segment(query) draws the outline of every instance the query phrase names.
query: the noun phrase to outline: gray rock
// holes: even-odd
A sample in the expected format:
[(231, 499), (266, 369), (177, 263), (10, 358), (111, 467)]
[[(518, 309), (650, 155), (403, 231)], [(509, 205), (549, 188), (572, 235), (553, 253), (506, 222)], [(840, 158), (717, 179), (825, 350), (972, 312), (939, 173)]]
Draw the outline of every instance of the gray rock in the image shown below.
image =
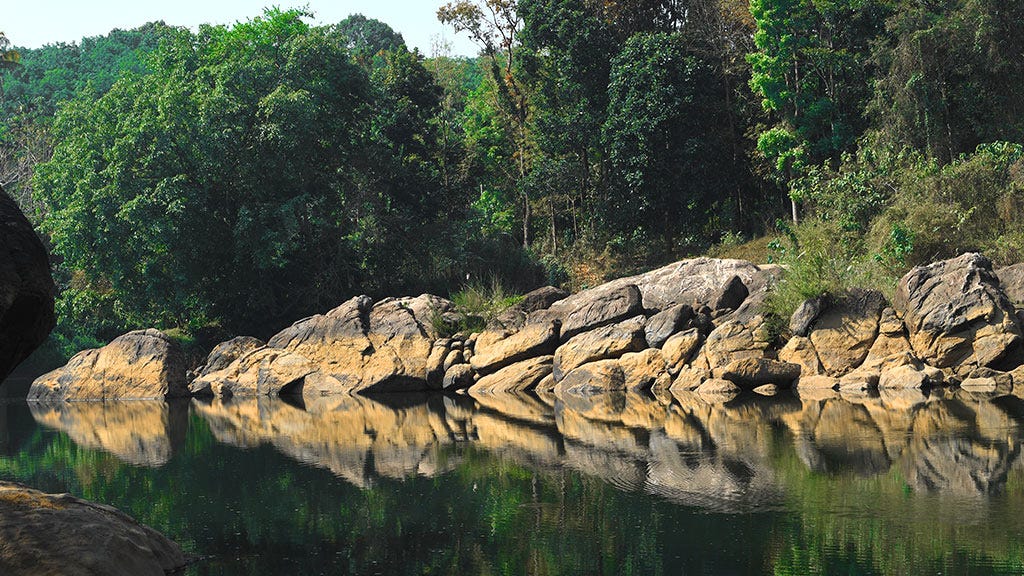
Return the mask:
[(199, 376), (204, 376), (217, 371), (225, 369), (233, 362), (245, 354), (261, 347), (266, 344), (257, 338), (246, 336), (240, 336), (221, 343), (214, 347), (208, 356), (206, 362), (199, 372)]
[(953, 368), (966, 373), (978, 366), (1002, 367), (1005, 363), (1014, 366), (1021, 364), (1021, 331), (1013, 306), (1001, 289), (988, 259), (978, 253), (968, 253), (956, 258), (915, 268), (902, 278), (898, 285), (894, 307), (903, 317), (914, 352), (917, 357), (938, 368)]
[(781, 386), (790, 386), (794, 380), (800, 377), (800, 365), (764, 358), (741, 358), (730, 363), (723, 369), (715, 371), (715, 375), (721, 379), (731, 381), (741, 388), (750, 390), (766, 384), (775, 384)]
[(590, 291), (580, 293), (558, 303), (548, 310), (561, 313), (561, 341), (565, 342), (578, 334), (611, 324), (642, 313), (641, 293), (635, 285), (629, 284), (614, 290)]
[(730, 310), (735, 310), (739, 308), (749, 294), (749, 290), (738, 275), (733, 275), (714, 293), (708, 305), (711, 309), (716, 311), (729, 309)]
[(680, 304), (656, 314), (647, 320), (644, 330), (647, 343), (650, 347), (660, 348), (669, 337), (685, 328), (690, 320), (694, 317), (694, 311), (689, 305)]
[(446, 371), (443, 378), (443, 388), (450, 391), (467, 389), (474, 384), (472, 367), (467, 364), (459, 364), (453, 366)]

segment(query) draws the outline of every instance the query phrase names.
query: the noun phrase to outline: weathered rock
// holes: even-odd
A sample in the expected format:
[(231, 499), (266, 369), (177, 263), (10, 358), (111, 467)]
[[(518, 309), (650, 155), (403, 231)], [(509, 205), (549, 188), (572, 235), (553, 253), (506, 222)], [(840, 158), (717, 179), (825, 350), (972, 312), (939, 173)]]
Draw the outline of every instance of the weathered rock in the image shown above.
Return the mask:
[(0, 482), (0, 572), (7, 576), (162, 576), (183, 568), (188, 562), (178, 546), (154, 530), (142, 525), (112, 507), (80, 500), (67, 494), (49, 495), (11, 482)]
[(709, 379), (702, 383), (695, 391), (701, 395), (718, 394), (736, 394), (742, 390), (734, 382), (723, 379)]
[(677, 374), (681, 371), (686, 364), (690, 362), (694, 355), (699, 349), (703, 339), (698, 329), (694, 328), (686, 331), (675, 334), (668, 339), (662, 346), (662, 355), (670, 373)]
[(491, 373), (511, 364), (534, 357), (552, 354), (558, 345), (559, 339), (559, 325), (557, 321), (546, 320), (528, 324), (518, 331), (511, 331), (489, 329), (479, 335), (474, 346), (474, 352), (470, 361), (475, 370), (483, 374)]
[(452, 349), (445, 358), (442, 368), (446, 372), (454, 365), (466, 363), (464, 355), (461, 349)]
[(795, 388), (800, 391), (813, 390), (833, 390), (838, 388), (839, 383), (838, 379), (832, 377), (821, 375), (812, 375), (808, 376), (801, 376), (795, 384)]
[(994, 271), (999, 281), (1000, 287), (1011, 303), (1017, 308), (1024, 308), (1024, 263), (1018, 263), (1013, 265), (1004, 267)]
[(532, 291), (523, 296), (522, 300), (510, 307), (499, 315), (497, 319), (497, 324), (502, 327), (515, 329), (523, 326), (531, 313), (547, 309), (553, 304), (568, 297), (569, 293), (561, 289), (551, 286), (546, 286)]
[(576, 368), (566, 374), (555, 386), (554, 392), (557, 397), (564, 400), (565, 395), (582, 396), (612, 391), (623, 391), (625, 387), (625, 376), (621, 366), (617, 360), (611, 359), (592, 362)]
[(778, 353), (779, 360), (799, 365), (801, 368), (801, 375), (806, 376), (822, 374), (824, 369), (813, 344), (809, 338), (800, 336), (793, 336)]
[(670, 390), (679, 390), (688, 391), (697, 389), (703, 382), (711, 377), (710, 371), (704, 369), (691, 367), (683, 367), (676, 376), (671, 386)]
[(552, 370), (553, 356), (547, 355), (519, 362), (506, 367), (492, 374), (480, 378), (470, 389), (470, 394), (475, 396), (479, 394), (493, 394), (499, 392), (516, 392), (533, 390), (545, 378), (551, 374)]
[(157, 399), (188, 396), (186, 375), (187, 367), (180, 347), (163, 333), (151, 329), (130, 332), (117, 338), (102, 348), (83, 351), (72, 358), (67, 365), (35, 379), (30, 389), (28, 399), (38, 401), (136, 399)]
[(215, 346), (208, 356), (206, 362), (199, 372), (200, 377), (205, 376), (224, 369), (244, 355), (254, 350), (265, 346), (264, 342), (256, 338), (247, 336), (239, 336)]
[(4, 190), (0, 187), (0, 383), (23, 360), (29, 356), (46, 338), (56, 323), (54, 312), (55, 287), (51, 276), (48, 255), (32, 226)]
[(735, 360), (745, 358), (758, 358), (763, 356), (769, 345), (769, 339), (768, 332), (762, 317), (756, 317), (748, 322), (728, 321), (719, 326), (708, 335), (703, 350), (711, 367), (723, 367)]
[(743, 389), (752, 389), (765, 384), (789, 385), (800, 376), (800, 365), (763, 358), (741, 358), (731, 362), (725, 367), (714, 371), (716, 378), (728, 380), (736, 384)]
[(840, 297), (830, 298), (828, 303), (812, 323), (809, 337), (826, 372), (834, 376), (840, 376), (857, 367), (864, 361), (878, 334), (880, 316), (886, 305), (885, 297), (877, 291), (855, 289)]
[(695, 313), (689, 305), (679, 304), (657, 314), (648, 319), (645, 326), (645, 335), (648, 345), (653, 348), (661, 348), (668, 338), (686, 327), (687, 323), (694, 317)]
[(655, 383), (660, 381), (662, 386), (667, 388), (671, 381), (668, 375), (666, 363), (660, 350), (652, 347), (639, 352), (623, 354), (618, 360), (624, 376), (624, 385), (626, 390), (637, 391), (650, 389)]
[(912, 365), (901, 365), (892, 368), (886, 369), (881, 372), (878, 386), (881, 389), (919, 389), (928, 387), (935, 383), (936, 374), (932, 371), (926, 370), (920, 367)]
[(798, 337), (805, 337), (809, 335), (811, 327), (825, 306), (827, 300), (827, 296), (819, 296), (814, 298), (810, 298), (802, 302), (796, 309), (791, 317), (789, 327), (791, 332)]
[(451, 339), (443, 338), (434, 341), (427, 359), (426, 366), (426, 374), (427, 386), (432, 389), (438, 389), (442, 387), (443, 379), (446, 369), (444, 365), (451, 349)]
[[(414, 298), (386, 299), (375, 304), (366, 296), (354, 298), (325, 314), (304, 319), (283, 330), (268, 341), (267, 347), (244, 356), (225, 369), (193, 382), (193, 389), (218, 388), (236, 393), (317, 395), (360, 392), (413, 391), (440, 385), (446, 347), (433, 345), (439, 337), (429, 318), (451, 311), (451, 302), (431, 295), (422, 295)], [(313, 385), (309, 391), (305, 389), (307, 378)]]
[(711, 309), (716, 311), (723, 310), (734, 310), (738, 309), (749, 294), (749, 290), (738, 275), (733, 275), (713, 294), (711, 300), (707, 303)]
[(641, 314), (643, 309), (640, 290), (634, 284), (626, 284), (612, 288), (607, 284), (597, 288), (578, 293), (554, 304), (547, 310), (541, 312), (538, 318), (549, 318), (553, 313), (561, 317), (561, 341), (565, 342), (578, 334), (611, 324)]
[(555, 380), (559, 381), (570, 371), (584, 364), (598, 360), (617, 358), (627, 352), (637, 352), (647, 347), (644, 338), (644, 316), (638, 316), (616, 324), (606, 326), (575, 336), (563, 344), (555, 351), (553, 373)]
[(1012, 305), (1000, 289), (988, 259), (978, 253), (968, 253), (956, 258), (915, 268), (902, 278), (898, 286), (894, 307), (902, 314), (914, 352), (919, 358), (938, 368), (954, 368), (966, 372), (978, 366), (994, 366), (1003, 361), (1018, 364), (1021, 333)]
[(442, 387), (446, 390), (460, 390), (467, 389), (474, 384), (473, 371), (470, 365), (466, 364), (457, 364), (446, 370), (443, 378)]

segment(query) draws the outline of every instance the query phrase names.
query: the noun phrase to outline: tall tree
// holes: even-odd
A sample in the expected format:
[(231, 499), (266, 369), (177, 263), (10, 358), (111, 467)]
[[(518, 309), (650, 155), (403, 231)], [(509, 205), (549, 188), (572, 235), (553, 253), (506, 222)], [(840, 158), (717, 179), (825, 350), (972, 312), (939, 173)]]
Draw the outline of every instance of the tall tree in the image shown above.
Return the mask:
[(530, 245), (530, 226), (531, 208), (528, 188), (519, 185), (525, 178), (529, 167), (528, 150), (530, 146), (528, 128), (530, 105), (527, 87), (521, 78), (519, 46), (523, 22), (518, 9), (518, 0), (460, 0), (443, 5), (436, 14), (442, 23), (453, 25), (457, 32), (466, 32), (480, 48), (489, 62), (497, 99), (497, 108), (505, 115), (513, 133), (516, 150), (513, 158), (517, 169), (517, 182), (522, 202), (522, 241), (524, 248)]
[[(859, 0), (855, 2), (821, 2), (809, 0), (751, 0), (751, 13), (758, 24), (754, 39), (757, 50), (748, 56), (752, 71), (751, 88), (762, 97), (763, 107), (778, 119), (778, 123), (760, 135), (757, 147), (772, 161), (782, 178), (787, 181), (800, 174), (806, 167), (829, 159), (836, 160), (841, 152), (849, 150), (865, 127), (861, 112), (868, 97), (874, 72), (869, 56), (871, 44), (883, 30), (890, 8), (887, 0)], [(792, 199), (793, 220), (797, 220), (797, 198)]]

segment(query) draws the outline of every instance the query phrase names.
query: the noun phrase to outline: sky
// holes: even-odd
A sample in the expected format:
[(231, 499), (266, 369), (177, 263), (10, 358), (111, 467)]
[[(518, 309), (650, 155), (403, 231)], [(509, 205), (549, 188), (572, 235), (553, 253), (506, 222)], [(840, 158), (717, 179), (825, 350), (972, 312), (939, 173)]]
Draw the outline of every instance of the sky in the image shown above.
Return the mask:
[(130, 29), (151, 21), (161, 20), (170, 25), (188, 26), (194, 30), (202, 23), (229, 24), (261, 14), (265, 6), (278, 6), (282, 8), (305, 7), (315, 15), (315, 24), (334, 24), (355, 12), (381, 20), (403, 35), (408, 46), (419, 48), (424, 55), (432, 55), (432, 42), (437, 38), (451, 43), (451, 50), (454, 55), (473, 55), (478, 51), (465, 35), (456, 35), (453, 29), (436, 21), (436, 10), (445, 0), (290, 0), (88, 0), (0, 0), (0, 28), (14, 46), (33, 48), (57, 42), (79, 42), (82, 37), (104, 35), (114, 28)]

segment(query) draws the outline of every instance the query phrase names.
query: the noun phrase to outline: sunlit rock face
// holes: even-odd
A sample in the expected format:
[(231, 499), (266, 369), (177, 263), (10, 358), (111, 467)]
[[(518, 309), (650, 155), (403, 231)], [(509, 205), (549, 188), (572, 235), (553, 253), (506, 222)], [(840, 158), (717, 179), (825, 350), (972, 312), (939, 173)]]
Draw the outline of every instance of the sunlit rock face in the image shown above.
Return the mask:
[(431, 318), (449, 311), (452, 303), (434, 296), (424, 295), (415, 298), (387, 299), (374, 303), (366, 296), (354, 298), (327, 313), (301, 320), (271, 338), (265, 347), (253, 349), (222, 369), (204, 374), (191, 383), (193, 393), (223, 396), (289, 395), (314, 397), (324, 394), (347, 394), (355, 392), (415, 391), (440, 386), (443, 375), (443, 361), (449, 349), (434, 346), (439, 337)]
[(1021, 330), (1012, 304), (1003, 292), (988, 260), (980, 254), (970, 253), (953, 259), (915, 268), (900, 281), (894, 303), (897, 311), (903, 314), (913, 349), (919, 358), (938, 368), (952, 368), (962, 374), (977, 366), (992, 366), (1004, 361), (1020, 365)]
[(35, 420), (45, 426), (65, 433), (77, 444), (84, 447), (101, 449), (124, 461), (135, 465), (157, 467), (167, 463), (175, 450), (182, 446), (187, 425), (187, 403), (177, 402), (169, 404), (163, 401), (102, 402), (88, 402), (47, 404), (43, 403), (30, 403), (29, 407)]
[(165, 537), (111, 507), (80, 500), (67, 494), (49, 495), (14, 483), (0, 482), (0, 573), (11, 576), (90, 576), (100, 574), (107, 576), (161, 576), (183, 568), (187, 562), (180, 548)]
[(117, 338), (104, 347), (81, 352), (73, 357), (67, 365), (35, 379), (29, 391), (28, 400), (49, 402), (89, 400), (140, 399), (158, 399), (188, 396), (185, 358), (179, 346), (161, 331), (149, 329), (130, 332)]

